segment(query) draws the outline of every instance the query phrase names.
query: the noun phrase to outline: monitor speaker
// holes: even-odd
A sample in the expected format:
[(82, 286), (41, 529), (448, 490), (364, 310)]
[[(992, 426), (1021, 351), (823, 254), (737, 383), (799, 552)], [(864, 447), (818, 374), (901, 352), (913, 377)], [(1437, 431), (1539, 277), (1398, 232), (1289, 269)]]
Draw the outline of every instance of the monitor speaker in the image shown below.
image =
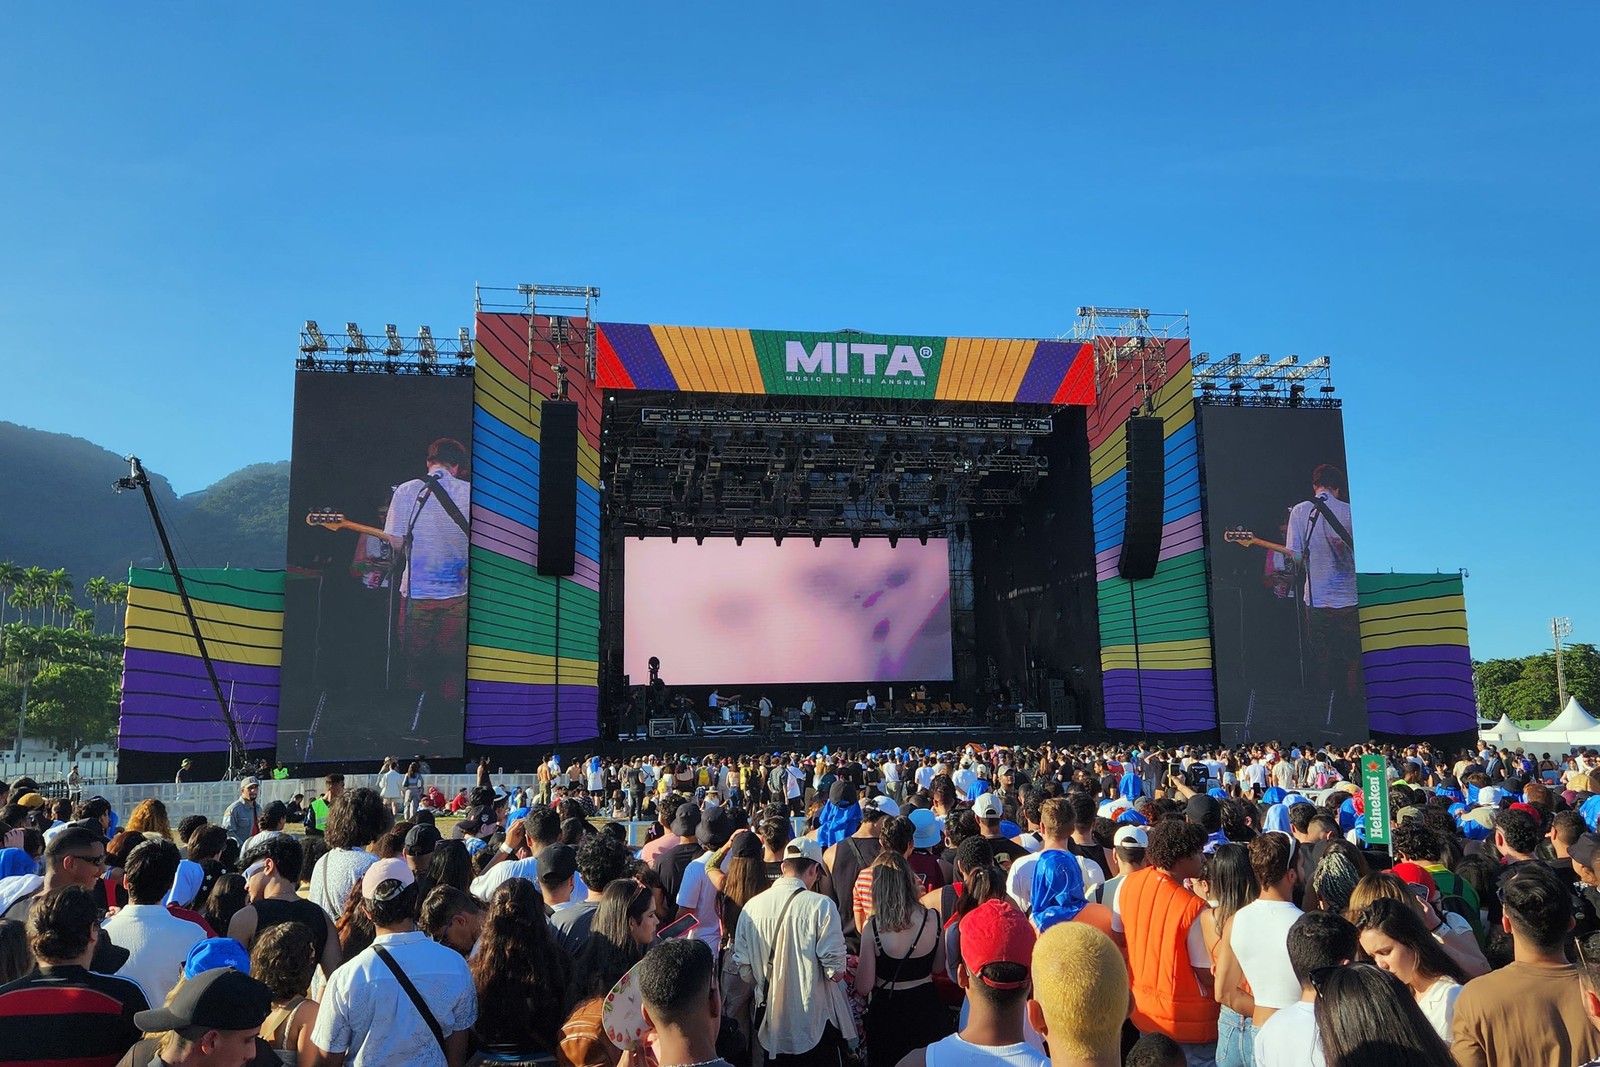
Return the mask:
[(575, 569), (576, 502), (577, 491), (578, 407), (574, 401), (546, 401), (542, 408), (539, 447), (540, 478), (538, 496), (538, 574), (546, 576), (572, 576)]
[(1132, 580), (1148, 579), (1154, 575), (1159, 558), (1165, 502), (1164, 419), (1152, 416), (1132, 416), (1126, 422), (1126, 506), (1123, 537), (1118, 563), (1118, 572), (1121, 577)]
[(663, 718), (651, 718), (648, 723), (648, 737), (653, 738), (669, 738), (676, 735), (676, 719), (669, 717)]

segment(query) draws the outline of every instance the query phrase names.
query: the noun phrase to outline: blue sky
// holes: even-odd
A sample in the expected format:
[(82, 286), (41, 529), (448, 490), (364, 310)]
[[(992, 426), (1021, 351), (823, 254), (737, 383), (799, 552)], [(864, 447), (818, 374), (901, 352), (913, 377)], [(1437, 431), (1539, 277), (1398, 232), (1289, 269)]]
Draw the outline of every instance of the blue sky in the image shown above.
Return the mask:
[(1545, 646), (1550, 615), (1571, 615), (1577, 640), (1600, 640), (1600, 568), (1591, 545), (1600, 507), (1582, 476), (1600, 442), (1592, 401), (1600, 94), (1591, 50), (1600, 15), (1593, 6), (1309, 10), (1301, 4), (1008, 6), (1004, 22), (982, 5), (572, 5), (542, 15), (531, 5), (256, 5), (246, 17), (194, 3), (164, 7), (9, 5), (0, 14), (1, 321), (6, 347), (0, 417), (138, 452), (182, 492), (289, 451), (293, 361), (300, 321), (427, 324), (447, 337), (471, 319), (473, 285), (539, 281), (600, 285), (602, 318), (626, 321), (978, 335), (1057, 335), (1085, 303), (1190, 311), (1196, 350), (1331, 355), (1345, 414), (1364, 570), (1470, 570), (1468, 601), (1476, 655), (1518, 654)]

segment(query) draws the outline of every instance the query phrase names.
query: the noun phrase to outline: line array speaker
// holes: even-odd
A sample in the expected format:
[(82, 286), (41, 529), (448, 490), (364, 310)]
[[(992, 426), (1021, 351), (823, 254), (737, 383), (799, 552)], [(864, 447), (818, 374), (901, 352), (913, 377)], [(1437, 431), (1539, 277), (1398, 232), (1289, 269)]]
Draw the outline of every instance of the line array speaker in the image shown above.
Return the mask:
[(1164, 419), (1152, 416), (1134, 416), (1127, 419), (1126, 505), (1123, 536), (1117, 571), (1122, 578), (1134, 580), (1147, 579), (1154, 575), (1160, 551), (1165, 499), (1164, 439)]
[(546, 401), (542, 408), (539, 446), (540, 476), (538, 496), (538, 574), (546, 576), (570, 576), (574, 574), (575, 564), (578, 428), (578, 406), (572, 401)]

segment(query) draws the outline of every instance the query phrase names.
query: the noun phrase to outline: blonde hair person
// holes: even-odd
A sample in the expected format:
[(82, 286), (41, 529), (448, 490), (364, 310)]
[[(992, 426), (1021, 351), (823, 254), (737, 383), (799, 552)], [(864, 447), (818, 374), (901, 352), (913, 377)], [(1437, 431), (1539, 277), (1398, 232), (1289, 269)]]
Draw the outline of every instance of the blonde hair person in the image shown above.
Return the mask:
[(163, 802), (157, 798), (151, 797), (139, 803), (133, 810), (123, 826), (124, 830), (149, 834), (153, 833), (170, 840), (172, 836), (168, 812)]
[(1031, 976), (1034, 993), (1028, 1004), (1028, 1020), (1049, 1045), (1052, 1067), (1117, 1067), (1121, 1064), (1120, 1047), (1122, 1027), (1128, 1016), (1131, 997), (1126, 963), (1113, 941), (1095, 927), (1079, 923), (1059, 923), (1040, 935), (1034, 949)]

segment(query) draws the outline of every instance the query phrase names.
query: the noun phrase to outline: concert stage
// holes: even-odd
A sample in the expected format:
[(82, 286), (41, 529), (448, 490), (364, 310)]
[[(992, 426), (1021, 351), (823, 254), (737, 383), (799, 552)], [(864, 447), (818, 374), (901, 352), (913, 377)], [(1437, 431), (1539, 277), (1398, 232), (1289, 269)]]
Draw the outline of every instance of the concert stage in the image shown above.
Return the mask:
[[(895, 724), (763, 737), (731, 729), (703, 740), (757, 750), (778, 737), (865, 747), (946, 737), (1053, 736), (1060, 725), (1099, 735), (1227, 739), (1443, 735), (1475, 729), (1462, 583), (1457, 575), (1357, 574), (1341, 415), (1327, 361), (1192, 354), (1186, 317), (1082, 307), (1068, 337), (1042, 339), (684, 327), (598, 321), (596, 288), (534, 285), (476, 291), (473, 325), (447, 340), (305, 326), (295, 360), (296, 408), (285, 572), (196, 571), (181, 606), (167, 574), (137, 569), (131, 574), (121, 732), (121, 773), (161, 781), (187, 756), (204, 771), (227, 762), (229, 717), (249, 752), (311, 771), (421, 752), (436, 761), (482, 754), (509, 767), (552, 751), (702, 739), (648, 736), (649, 719), (708, 711), (714, 686), (750, 708), (766, 695), (779, 717), (808, 698), (835, 717), (870, 699), (899, 708), (921, 687), (923, 711)], [(1048, 733), (962, 719), (956, 710), (1001, 703), (1046, 714)], [(197, 645), (185, 608), (192, 605), (207, 647)]]

